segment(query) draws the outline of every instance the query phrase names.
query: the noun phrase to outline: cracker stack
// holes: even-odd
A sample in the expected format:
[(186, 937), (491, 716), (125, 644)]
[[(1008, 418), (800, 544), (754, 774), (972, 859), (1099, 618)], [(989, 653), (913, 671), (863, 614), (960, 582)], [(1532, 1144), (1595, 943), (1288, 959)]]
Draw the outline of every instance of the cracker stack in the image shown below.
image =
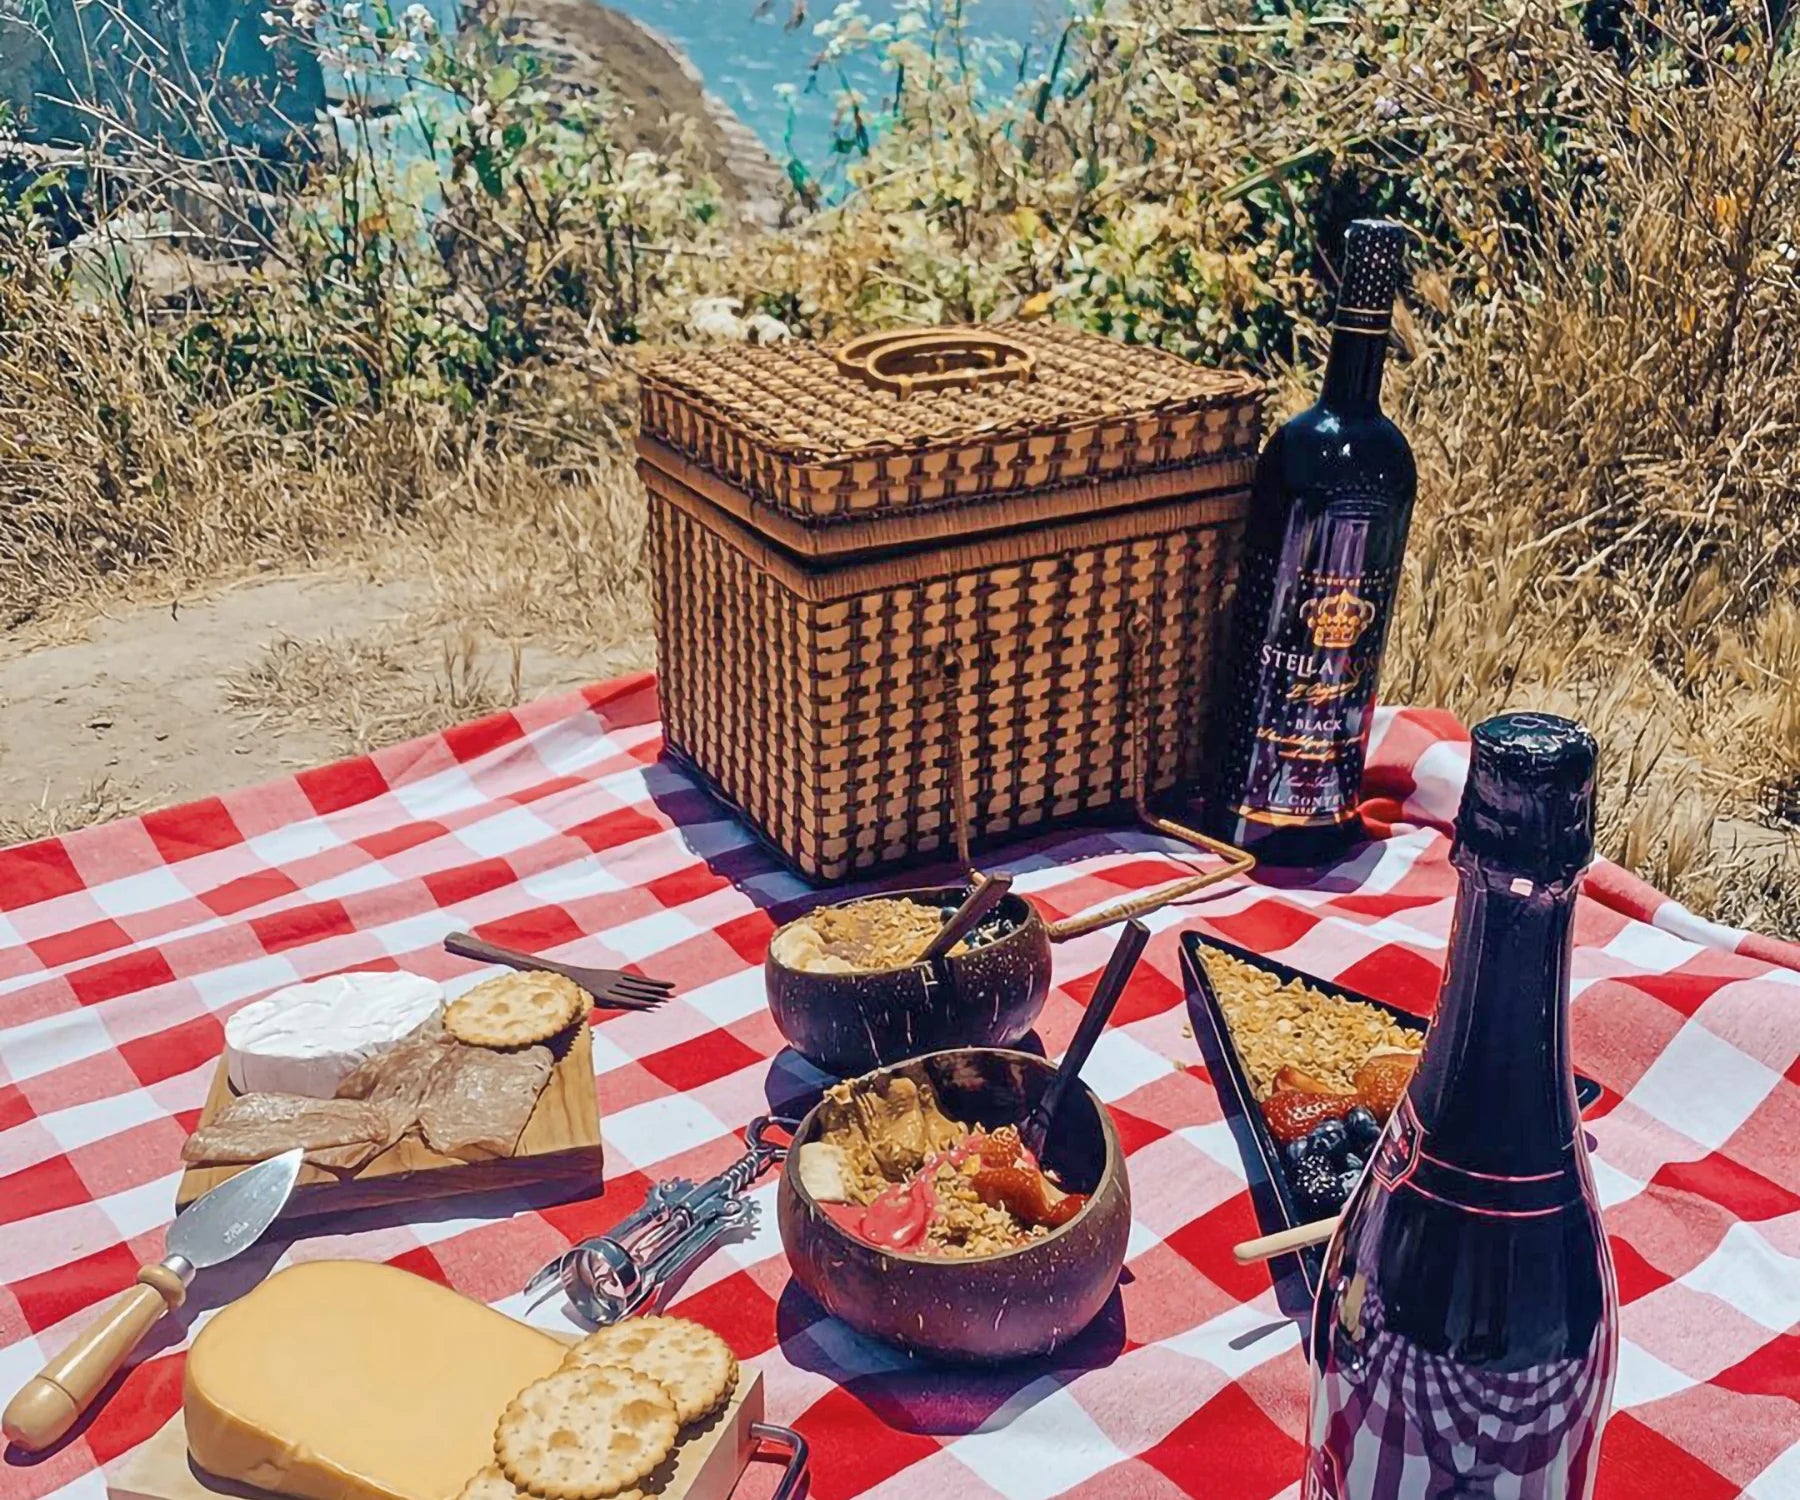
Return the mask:
[(715, 1332), (687, 1319), (651, 1316), (600, 1329), (572, 1348), (560, 1369), (524, 1388), (502, 1415), (495, 1433), (495, 1464), (469, 1479), (457, 1500), (638, 1500), (659, 1492), (667, 1461), (683, 1436), (724, 1409), (736, 1387), (740, 1370), (733, 1352)]

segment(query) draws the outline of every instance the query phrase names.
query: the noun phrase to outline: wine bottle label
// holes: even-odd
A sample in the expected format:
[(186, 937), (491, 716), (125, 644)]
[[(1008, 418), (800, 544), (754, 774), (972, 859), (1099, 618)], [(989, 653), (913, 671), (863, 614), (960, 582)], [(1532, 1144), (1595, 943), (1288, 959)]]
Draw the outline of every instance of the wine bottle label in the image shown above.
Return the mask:
[(1300, 564), (1284, 577), (1282, 563), (1273, 556), (1247, 560), (1243, 585), (1258, 600), (1268, 599), (1270, 625), (1246, 664), (1251, 676), (1245, 704), (1256, 714), (1237, 813), (1245, 819), (1269, 825), (1328, 825), (1349, 820), (1355, 812), (1383, 642), (1396, 582), (1395, 568), (1367, 566), (1370, 522), (1364, 515), (1325, 515), (1303, 537)]

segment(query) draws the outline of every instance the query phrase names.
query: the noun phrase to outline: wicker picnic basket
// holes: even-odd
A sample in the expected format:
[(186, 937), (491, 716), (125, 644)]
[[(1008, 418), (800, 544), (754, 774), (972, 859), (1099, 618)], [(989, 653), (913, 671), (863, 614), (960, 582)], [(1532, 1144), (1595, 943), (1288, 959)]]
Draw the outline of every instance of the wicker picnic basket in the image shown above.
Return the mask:
[(800, 871), (818, 880), (936, 856), (1078, 816), (1132, 805), (1196, 774), (1223, 601), (1232, 583), (1259, 428), (1260, 387), (1251, 379), (1058, 326), (1026, 323), (871, 335), (835, 350), (802, 344), (708, 347), (663, 358), (644, 369), (638, 467), (650, 494), (656, 628), (666, 742)]

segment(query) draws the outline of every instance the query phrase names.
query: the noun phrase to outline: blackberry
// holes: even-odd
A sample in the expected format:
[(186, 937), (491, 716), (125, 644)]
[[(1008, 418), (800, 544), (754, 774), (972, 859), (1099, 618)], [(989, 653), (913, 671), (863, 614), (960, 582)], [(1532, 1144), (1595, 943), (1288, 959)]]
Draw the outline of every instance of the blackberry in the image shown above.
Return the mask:
[(1325, 1155), (1309, 1155), (1290, 1171), (1289, 1180), (1303, 1212), (1314, 1217), (1325, 1217), (1338, 1211), (1347, 1195), (1339, 1172)]

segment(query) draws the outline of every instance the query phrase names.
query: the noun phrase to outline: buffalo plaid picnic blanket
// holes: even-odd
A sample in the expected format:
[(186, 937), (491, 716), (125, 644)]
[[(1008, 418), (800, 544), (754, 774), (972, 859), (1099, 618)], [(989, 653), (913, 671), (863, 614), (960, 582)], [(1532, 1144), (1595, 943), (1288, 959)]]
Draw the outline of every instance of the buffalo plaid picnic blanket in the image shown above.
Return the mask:
[[(353, 967), (405, 966), (463, 988), (482, 972), (442, 951), (453, 928), (588, 963), (634, 964), (681, 987), (661, 1011), (596, 1017), (594, 1051), (608, 1165), (604, 1197), (561, 1205), (445, 1199), (284, 1238), (281, 1226), (233, 1267), (210, 1272), (89, 1423), (48, 1456), (0, 1458), (0, 1497), (99, 1497), (107, 1471), (178, 1410), (185, 1341), (212, 1308), (279, 1264), (319, 1257), (381, 1258), (523, 1315), (522, 1283), (540, 1262), (633, 1209), (657, 1177), (710, 1175), (740, 1153), (745, 1123), (825, 1081), (784, 1047), (766, 1009), (759, 966), (772, 928), (808, 894), (719, 805), (661, 759), (654, 679), (638, 675), (293, 778), (0, 853), (0, 1397), (20, 1385), (162, 1246), (185, 1135), (198, 1117), (232, 1007), (281, 985)], [(1298, 1326), (1278, 1309), (1269, 1266), (1237, 1266), (1231, 1244), (1257, 1232), (1242, 1161), (1186, 1021), (1176, 935), (1196, 927), (1422, 1012), (1434, 996), (1454, 893), (1446, 837), (1467, 759), (1467, 736), (1446, 714), (1396, 709), (1378, 717), (1366, 810), (1379, 838), (1305, 884), (1242, 882), (1150, 918), (1155, 937), (1085, 1075), (1110, 1105), (1129, 1156), (1134, 1222), (1118, 1298), (1074, 1345), (1033, 1366), (967, 1374), (920, 1366), (826, 1318), (790, 1283), (765, 1178), (756, 1232), (713, 1253), (681, 1288), (674, 1309), (710, 1323), (764, 1376), (770, 1413), (811, 1440), (815, 1495), (1029, 1499), (1056, 1494), (1257, 1500), (1297, 1494), (1307, 1382)], [(1624, 1352), (1598, 1489), (1609, 1500), (1800, 1497), (1800, 949), (1709, 924), (1604, 863), (1591, 875), (1578, 919), (1573, 1043), (1577, 1064), (1606, 1088), (1588, 1117), (1621, 1286)], [(1153, 835), (1082, 829), (1008, 849), (1000, 861), (1050, 916), (1066, 916), (1183, 873)], [(1115, 937), (1105, 930), (1061, 945), (1039, 1034), (1052, 1057), (1066, 1045)], [(554, 1327), (565, 1315), (549, 1303), (530, 1316)], [(754, 1471), (741, 1493), (767, 1493), (768, 1475)]]

